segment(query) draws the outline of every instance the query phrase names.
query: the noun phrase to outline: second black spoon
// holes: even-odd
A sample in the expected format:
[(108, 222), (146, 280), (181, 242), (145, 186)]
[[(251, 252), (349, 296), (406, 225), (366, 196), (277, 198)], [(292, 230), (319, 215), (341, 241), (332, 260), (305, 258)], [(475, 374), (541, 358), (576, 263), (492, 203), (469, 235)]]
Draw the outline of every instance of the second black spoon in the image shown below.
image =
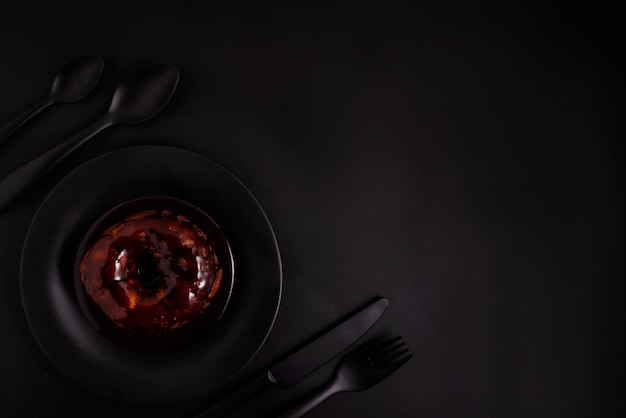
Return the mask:
[(106, 128), (115, 124), (144, 122), (154, 116), (165, 106), (172, 96), (178, 83), (179, 73), (176, 67), (170, 64), (153, 64), (141, 68), (133, 73), (119, 85), (114, 93), (108, 110), (102, 117), (84, 130), (22, 166), (0, 181), (0, 209), (7, 205), (20, 195), (27, 187), (31, 185), (78, 147)]

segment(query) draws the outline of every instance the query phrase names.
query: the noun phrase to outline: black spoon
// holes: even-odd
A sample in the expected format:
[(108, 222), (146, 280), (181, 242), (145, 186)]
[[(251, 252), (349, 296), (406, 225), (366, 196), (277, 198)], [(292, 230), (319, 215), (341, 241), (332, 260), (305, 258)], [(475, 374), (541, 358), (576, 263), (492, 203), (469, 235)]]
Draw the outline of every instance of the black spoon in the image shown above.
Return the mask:
[(104, 64), (102, 58), (97, 55), (84, 55), (70, 61), (60, 68), (55, 77), (48, 93), (38, 102), (0, 127), (0, 145), (4, 142), (19, 128), (50, 105), (57, 103), (66, 103), (75, 102), (81, 100), (94, 88), (98, 81), (102, 72)]
[(99, 119), (81, 132), (27, 163), (0, 181), (0, 208), (5, 206), (17, 197), (29, 186), (41, 177), (74, 150), (101, 131), (110, 126), (122, 123), (137, 123), (145, 121), (157, 114), (167, 103), (173, 94), (178, 83), (179, 73), (176, 67), (170, 64), (152, 64), (139, 69), (132, 74), (119, 85), (113, 95), (108, 111)]

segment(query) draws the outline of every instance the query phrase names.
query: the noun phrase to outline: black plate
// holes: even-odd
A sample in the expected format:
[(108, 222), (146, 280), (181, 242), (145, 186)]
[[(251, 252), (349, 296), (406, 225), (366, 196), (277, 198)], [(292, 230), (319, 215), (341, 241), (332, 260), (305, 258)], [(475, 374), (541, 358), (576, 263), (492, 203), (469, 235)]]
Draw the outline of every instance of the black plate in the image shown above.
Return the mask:
[[(184, 401), (209, 393), (227, 382), (249, 363), (263, 344), (273, 325), (280, 301), (282, 281), (282, 271), (279, 252), (272, 228), (259, 203), (242, 183), (226, 170), (205, 157), (176, 148), (159, 146), (137, 146), (111, 152), (84, 164), (72, 172), (51, 191), (36, 213), (25, 240), (21, 264), (21, 289), (24, 308), (31, 329), (42, 350), (56, 367), (79, 384), (100, 395), (126, 403), (154, 405)], [(77, 301), (73, 280), (74, 258), (83, 236), (100, 215), (122, 202), (148, 195), (169, 196), (187, 201), (208, 213), (222, 229), (231, 244), (236, 267), (236, 277), (229, 306), (218, 323), (199, 341), (178, 351), (155, 354), (140, 353), (122, 348), (99, 334), (84, 316)]]

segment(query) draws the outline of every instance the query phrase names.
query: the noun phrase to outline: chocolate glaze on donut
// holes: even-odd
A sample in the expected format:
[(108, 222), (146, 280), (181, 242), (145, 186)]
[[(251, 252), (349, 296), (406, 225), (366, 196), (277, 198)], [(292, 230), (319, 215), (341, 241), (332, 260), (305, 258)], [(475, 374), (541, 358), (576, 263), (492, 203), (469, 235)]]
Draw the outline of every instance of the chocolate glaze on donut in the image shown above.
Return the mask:
[[(123, 345), (143, 351), (160, 351), (152, 346), (156, 338), (171, 337), (163, 341), (172, 346), (172, 335), (188, 336), (195, 326), (197, 332), (202, 322), (215, 321), (215, 315), (209, 308), (224, 285), (224, 292), (230, 293), (232, 269), (232, 261), (226, 240), (218, 230), (204, 231), (184, 215), (165, 209), (136, 212), (112, 224), (91, 238), (79, 265), (80, 281), (96, 325), (110, 335), (111, 329), (118, 335), (112, 337)], [(217, 304), (224, 304), (223, 297), (217, 299)]]

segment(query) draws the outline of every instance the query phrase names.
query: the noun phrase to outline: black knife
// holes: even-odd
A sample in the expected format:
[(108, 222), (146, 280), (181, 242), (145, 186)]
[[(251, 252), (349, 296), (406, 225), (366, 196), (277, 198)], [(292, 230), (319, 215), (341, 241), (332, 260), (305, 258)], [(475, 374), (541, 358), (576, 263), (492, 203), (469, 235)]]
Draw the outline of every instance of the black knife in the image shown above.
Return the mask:
[(305, 345), (297, 351), (259, 375), (220, 399), (217, 403), (208, 406), (208, 408), (193, 416), (193, 418), (200, 418), (219, 417), (231, 412), (235, 408), (267, 388), (274, 384), (287, 388), (294, 385), (341, 353), (372, 327), (389, 305), (389, 301), (385, 298), (380, 298), (343, 321), (313, 341)]

